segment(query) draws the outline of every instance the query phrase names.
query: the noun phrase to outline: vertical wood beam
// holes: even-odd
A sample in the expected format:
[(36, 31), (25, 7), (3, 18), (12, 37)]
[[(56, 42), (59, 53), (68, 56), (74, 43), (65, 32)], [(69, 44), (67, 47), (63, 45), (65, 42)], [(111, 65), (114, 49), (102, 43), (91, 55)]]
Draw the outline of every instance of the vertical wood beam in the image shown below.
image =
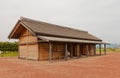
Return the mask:
[(88, 58), (89, 52), (89, 48), (87, 43), (86, 48), (87, 52), (86, 50), (86, 55)]
[(73, 44), (71, 44), (71, 52), (70, 56), (72, 59), (73, 55)]
[(101, 44), (99, 44), (99, 50), (101, 56)]
[(89, 43), (88, 47), (88, 51), (90, 57), (91, 55), (91, 45)]
[(81, 43), (79, 46), (79, 57), (81, 57)]
[(83, 51), (83, 43), (82, 42), (80, 46), (80, 50), (81, 52), (80, 53), (82, 57)]
[(40, 46), (39, 42), (37, 43), (38, 47), (38, 62), (40, 59)]
[(96, 43), (94, 46), (94, 56), (96, 56)]
[(27, 45), (26, 43), (27, 48), (26, 59), (29, 59), (29, 43), (28, 45), (29, 39), (29, 35), (28, 37), (29, 31), (27, 29)]
[(65, 45), (65, 59), (67, 62), (68, 58), (68, 53), (67, 46), (67, 42)]
[(106, 56), (106, 44), (104, 44), (104, 52)]
[(52, 62), (52, 44), (53, 43), (49, 42), (49, 60), (51, 64)]
[(20, 44), (19, 42), (18, 51), (18, 60), (20, 57)]
[(79, 44), (77, 44), (77, 45), (77, 58), (79, 59), (80, 54), (79, 51), (80, 53)]

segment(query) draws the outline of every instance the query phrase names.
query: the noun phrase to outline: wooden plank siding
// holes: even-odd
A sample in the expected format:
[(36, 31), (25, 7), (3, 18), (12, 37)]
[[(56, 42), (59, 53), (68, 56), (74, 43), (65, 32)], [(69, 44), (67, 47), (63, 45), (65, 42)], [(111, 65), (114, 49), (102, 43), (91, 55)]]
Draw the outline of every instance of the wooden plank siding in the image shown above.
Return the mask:
[[(62, 56), (64, 56), (64, 44), (58, 43), (52, 43), (52, 59), (57, 59), (61, 57)], [(40, 56), (39, 59), (42, 60), (48, 60), (49, 58), (49, 43), (39, 43), (39, 53), (40, 51), (39, 56)]]
[(90, 44), (89, 47), (89, 55), (92, 56), (94, 55), (94, 52), (95, 48), (94, 50), (95, 44)]
[(87, 45), (88, 45), (88, 55), (90, 56), (94, 55), (95, 47), (94, 49), (95, 45), (96, 44), (86, 44), (82, 44), (82, 55), (86, 55), (87, 53)]
[(19, 39), (19, 58), (23, 58), (27, 59), (38, 60), (38, 50), (37, 37), (33, 37), (29, 31), (27, 30), (25, 30), (21, 35)]
[(20, 44), (23, 43), (36, 42), (37, 42), (37, 37), (32, 36), (30, 32), (28, 30), (24, 30), (26, 31), (22, 33), (19, 39), (19, 42)]
[(49, 58), (49, 44), (47, 43), (39, 43), (39, 60), (48, 60)]
[(53, 43), (53, 59), (60, 58), (60, 57), (64, 57), (65, 55), (65, 43)]
[(81, 48), (83, 48), (82, 55), (86, 55), (87, 53), (87, 45), (86, 44), (82, 44), (83, 47)]

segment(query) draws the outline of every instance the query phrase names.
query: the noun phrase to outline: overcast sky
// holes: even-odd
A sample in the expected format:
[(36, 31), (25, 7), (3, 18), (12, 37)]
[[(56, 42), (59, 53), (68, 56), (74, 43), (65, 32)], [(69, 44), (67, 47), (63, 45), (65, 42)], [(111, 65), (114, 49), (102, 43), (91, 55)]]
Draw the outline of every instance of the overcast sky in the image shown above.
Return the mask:
[(7, 38), (8, 35), (12, 29), (15, 25), (17, 21), (20, 17), (21, 16), (37, 20), (55, 24), (66, 26), (83, 30), (87, 30), (90, 33), (102, 39), (105, 41), (112, 43), (120, 43), (120, 0), (9, 0), (0, 0), (0, 41), (9, 41)]

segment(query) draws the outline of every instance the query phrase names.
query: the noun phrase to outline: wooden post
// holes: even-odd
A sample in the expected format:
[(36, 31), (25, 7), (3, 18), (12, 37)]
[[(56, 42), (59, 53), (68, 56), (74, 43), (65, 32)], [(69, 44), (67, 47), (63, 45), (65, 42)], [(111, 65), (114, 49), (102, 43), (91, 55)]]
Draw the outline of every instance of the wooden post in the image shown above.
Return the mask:
[(101, 56), (101, 44), (99, 44), (99, 50)]
[(77, 57), (79, 60), (79, 53), (80, 55), (79, 50), (79, 44), (77, 44)]
[(65, 45), (65, 59), (67, 62), (68, 58), (68, 53), (67, 46), (67, 42)]
[(81, 43), (80, 48), (80, 58), (82, 56), (83, 52), (83, 43)]
[(38, 62), (40, 59), (40, 47), (39, 49), (40, 45), (38, 41), (37, 45), (38, 43)]
[(79, 46), (79, 57), (81, 57), (81, 43)]
[(86, 47), (87, 52), (86, 53), (87, 58), (89, 54), (88, 55), (89, 51), (88, 44), (87, 43)]
[(52, 62), (52, 44), (53, 43), (49, 42), (49, 60), (51, 64)]
[(73, 55), (73, 44), (71, 44), (71, 52), (70, 56), (72, 59)]
[(106, 56), (106, 44), (104, 44), (104, 52)]
[[(26, 43), (27, 48), (26, 59), (29, 59), (29, 43), (28, 45), (29, 40), (29, 36), (28, 35), (27, 38), (27, 45)], [(27, 29), (27, 36), (29, 33), (29, 31)]]
[(91, 55), (91, 51), (90, 53), (91, 46), (90, 48), (91, 45), (89, 43), (88, 48), (88, 53), (90, 57)]
[(20, 44), (19, 42), (18, 51), (18, 59), (20, 59)]
[(94, 56), (96, 56), (96, 45), (95, 43), (94, 50)]

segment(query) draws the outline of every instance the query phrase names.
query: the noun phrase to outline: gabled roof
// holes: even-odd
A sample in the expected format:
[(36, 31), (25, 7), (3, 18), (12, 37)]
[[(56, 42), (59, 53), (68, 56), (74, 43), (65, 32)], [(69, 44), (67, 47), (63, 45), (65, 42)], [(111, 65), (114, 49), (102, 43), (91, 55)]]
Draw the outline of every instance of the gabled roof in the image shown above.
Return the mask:
[(58, 37), (69, 38), (76, 39), (89, 40), (98, 41), (102, 41), (102, 40), (90, 34), (86, 31), (80, 30), (75, 29), (61, 26), (48, 23), (43, 22), (30, 19), (22, 17), (21, 17), (19, 21), (18, 21), (16, 25), (8, 37), (9, 38), (13, 38), (18, 39), (19, 37), (20, 36), (16, 34), (18, 33), (16, 33), (21, 26), (21, 28), (23, 27), (29, 30), (32, 34), (32, 35), (37, 36), (41, 35), (42, 36), (49, 36)]

